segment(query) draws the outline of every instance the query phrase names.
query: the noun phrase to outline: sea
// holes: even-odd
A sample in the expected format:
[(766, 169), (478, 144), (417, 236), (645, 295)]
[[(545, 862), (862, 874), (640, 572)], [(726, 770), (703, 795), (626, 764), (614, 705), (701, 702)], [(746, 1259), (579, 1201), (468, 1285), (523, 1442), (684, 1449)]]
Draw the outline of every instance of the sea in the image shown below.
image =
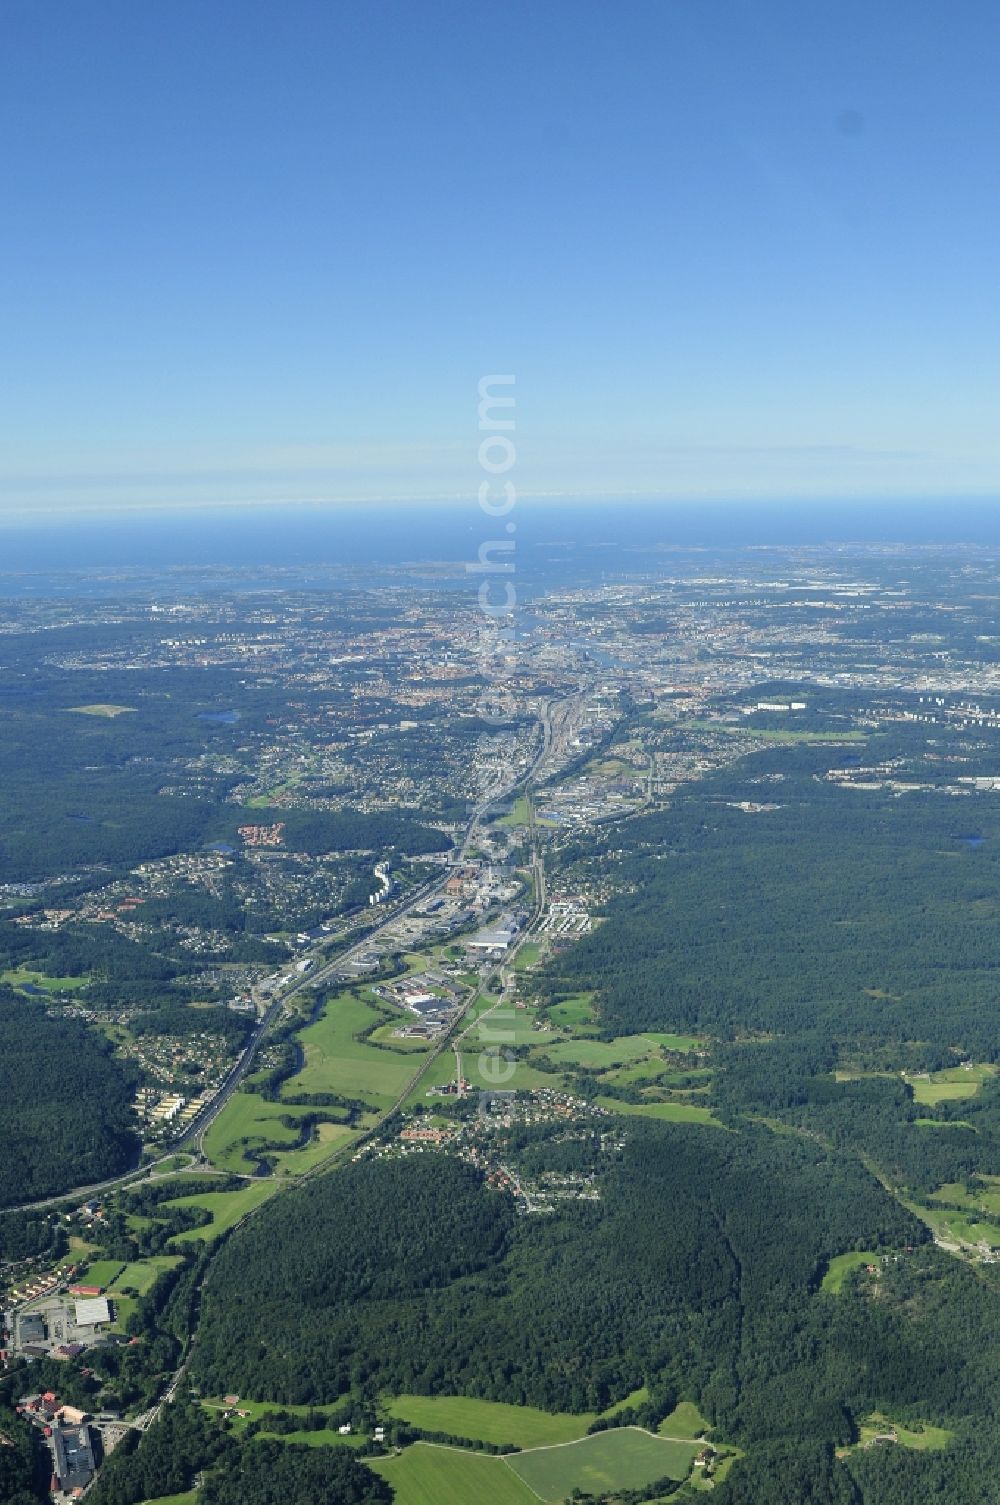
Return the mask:
[(61, 517), (0, 513), (0, 597), (51, 597), (180, 596), (218, 591), (328, 590), (337, 583), (358, 587), (415, 585), (451, 589), (477, 589), (483, 574), (474, 567), (484, 551), (488, 562), (512, 566), (521, 598), (597, 583), (652, 578), (699, 565), (731, 567), (735, 556), (794, 548), (848, 556), (857, 551), (953, 547), (1000, 552), (1000, 501), (743, 503), (521, 500), (505, 519), (487, 518), (471, 496), (468, 502), (142, 509)]

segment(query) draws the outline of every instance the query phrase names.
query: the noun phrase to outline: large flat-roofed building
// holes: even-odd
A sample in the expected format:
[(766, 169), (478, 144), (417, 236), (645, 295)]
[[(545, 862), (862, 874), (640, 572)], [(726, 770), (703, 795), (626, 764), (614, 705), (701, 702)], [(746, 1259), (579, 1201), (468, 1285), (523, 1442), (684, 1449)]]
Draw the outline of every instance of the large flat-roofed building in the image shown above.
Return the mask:
[(30, 1313), (21, 1316), (18, 1325), (18, 1330), (21, 1344), (33, 1344), (45, 1342), (45, 1330), (44, 1321), (41, 1315), (36, 1313)]
[(78, 1326), (92, 1326), (110, 1322), (111, 1318), (108, 1300), (104, 1296), (95, 1298), (83, 1299), (75, 1301), (75, 1321)]
[(67, 1493), (86, 1488), (95, 1473), (95, 1462), (89, 1429), (86, 1425), (73, 1426), (59, 1426), (53, 1429), (52, 1442), (55, 1470), (61, 1490)]
[(512, 914), (505, 913), (490, 927), (481, 930), (465, 942), (466, 949), (489, 952), (505, 951), (512, 943), (517, 933), (518, 927), (517, 921)]

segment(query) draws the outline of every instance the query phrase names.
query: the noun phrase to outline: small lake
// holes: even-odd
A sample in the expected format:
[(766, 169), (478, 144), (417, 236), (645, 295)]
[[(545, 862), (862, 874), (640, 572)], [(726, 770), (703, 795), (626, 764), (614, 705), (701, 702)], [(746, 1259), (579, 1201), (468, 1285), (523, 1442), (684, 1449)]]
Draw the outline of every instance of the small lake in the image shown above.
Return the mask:
[(979, 834), (966, 834), (962, 835), (956, 835), (952, 839), (962, 844), (971, 849), (976, 849), (980, 847), (984, 844), (986, 838)]
[(223, 711), (198, 713), (198, 719), (213, 723), (230, 725), (241, 721), (241, 713), (233, 709)]

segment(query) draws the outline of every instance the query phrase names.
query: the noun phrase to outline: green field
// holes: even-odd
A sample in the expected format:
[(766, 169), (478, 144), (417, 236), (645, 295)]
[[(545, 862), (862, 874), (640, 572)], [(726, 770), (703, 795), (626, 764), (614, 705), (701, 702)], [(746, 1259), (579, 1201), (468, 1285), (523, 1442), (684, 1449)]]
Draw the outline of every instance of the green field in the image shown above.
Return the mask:
[(699, 1446), (695, 1443), (669, 1440), (637, 1428), (630, 1427), (609, 1430), (566, 1445), (541, 1448), (508, 1456), (506, 1463), (541, 1500), (561, 1503), (574, 1489), (593, 1494), (630, 1489), (641, 1489), (664, 1477), (680, 1480), (687, 1476)]
[(367, 1460), (372, 1468), (388, 1481), (395, 1492), (395, 1505), (537, 1505), (537, 1497), (507, 1466), (502, 1458), (418, 1442), (396, 1457)]
[(839, 1293), (849, 1273), (854, 1270), (877, 1261), (878, 1256), (873, 1251), (853, 1251), (832, 1257), (822, 1278), (820, 1289), (825, 1292)]
[(995, 1249), (1000, 1247), (1000, 1227), (996, 1222), (982, 1221), (963, 1213), (906, 1203), (908, 1207), (924, 1222), (929, 1226), (936, 1237), (945, 1243), (972, 1246), (984, 1243)]
[(114, 1297), (118, 1292), (128, 1289), (136, 1291), (140, 1295), (144, 1295), (151, 1288), (162, 1273), (175, 1267), (182, 1260), (180, 1255), (158, 1255), (127, 1264), (114, 1279), (113, 1288), (110, 1293)]
[[(298, 1173), (328, 1153), (337, 1137), (347, 1137), (350, 1131), (338, 1125), (318, 1125), (319, 1130), (326, 1130), (301, 1149), (296, 1148), (300, 1135), (299, 1129), (282, 1123), (283, 1118), (300, 1119), (311, 1111), (308, 1106), (293, 1105), (267, 1101), (254, 1092), (237, 1091), (206, 1131), (204, 1146), (206, 1155), (218, 1168), (244, 1174), (253, 1172), (256, 1163), (246, 1154), (248, 1150), (267, 1151), (269, 1158), (274, 1158), (278, 1172)], [(337, 1109), (322, 1109), (324, 1113), (335, 1113)], [(276, 1147), (276, 1153), (272, 1156), (270, 1146)]]
[(530, 809), (527, 797), (522, 795), (517, 798), (510, 812), (498, 820), (496, 824), (501, 827), (508, 828), (524, 826), (530, 824)]
[(453, 1436), (501, 1445), (507, 1443), (526, 1448), (575, 1440), (585, 1435), (589, 1426), (595, 1419), (595, 1414), (547, 1413), (533, 1408), (463, 1397), (404, 1395), (388, 1403), (385, 1409), (393, 1417), (408, 1421), (423, 1430), (448, 1433)]
[(914, 1101), (923, 1104), (935, 1104), (942, 1101), (962, 1100), (975, 1096), (984, 1082), (996, 1074), (995, 1066), (982, 1064), (967, 1068), (952, 1068), (933, 1073), (927, 1078), (906, 1078), (913, 1091)]
[(519, 971), (536, 965), (540, 959), (542, 952), (541, 946), (535, 942), (525, 942), (517, 951), (514, 961), (514, 968)]
[(288, 1094), (326, 1092), (363, 1099), (379, 1109), (391, 1107), (420, 1065), (416, 1051), (378, 1048), (356, 1038), (357, 1034), (383, 1022), (383, 1013), (347, 992), (330, 997), (320, 1019), (302, 1031), (298, 1039), (305, 1057), (302, 1070), (284, 1085)]
[(109, 1330), (121, 1334), (126, 1333), (128, 1320), (138, 1305), (138, 1299), (130, 1296), (120, 1296), (114, 1295), (112, 1304), (113, 1319)]
[(22, 987), (26, 984), (50, 993), (57, 993), (77, 990), (86, 986), (90, 980), (88, 976), (77, 977), (71, 976), (52, 976), (27, 968), (22, 967), (14, 969), (10, 969), (0, 973), (0, 983), (5, 983), (16, 988)]
[(170, 1242), (177, 1247), (200, 1239), (210, 1243), (222, 1236), (244, 1215), (259, 1205), (276, 1191), (276, 1183), (269, 1178), (247, 1182), (246, 1186), (234, 1191), (180, 1196), (165, 1205), (172, 1207), (192, 1207), (203, 1208), (211, 1213), (212, 1223), (176, 1235)]
[(110, 1287), (118, 1278), (120, 1273), (126, 1267), (121, 1260), (109, 1260), (105, 1259), (91, 1262), (87, 1265), (85, 1270), (74, 1278), (74, 1284), (85, 1284), (98, 1285), (104, 1288)]
[(594, 993), (582, 993), (562, 1000), (548, 1008), (547, 1013), (552, 1022), (560, 1028), (570, 1031), (576, 1031), (582, 1028), (595, 1026)]
[[(240, 1396), (238, 1403), (239, 1410), (249, 1412), (247, 1418), (233, 1417), (232, 1424), (238, 1430), (246, 1421), (258, 1419), (266, 1413), (278, 1410), (303, 1417), (311, 1413), (329, 1414), (342, 1409), (343, 1398), (335, 1402), (315, 1404), (300, 1404), (270, 1401), (258, 1401)], [(210, 1411), (225, 1411), (230, 1409), (221, 1396), (203, 1398), (201, 1404)]]
[(764, 728), (745, 723), (738, 724), (699, 720), (692, 720), (680, 724), (686, 729), (715, 732), (731, 735), (749, 735), (770, 742), (792, 744), (855, 743), (866, 740), (867, 733), (858, 730), (834, 731), (797, 731)]
[(639, 1104), (622, 1101), (609, 1097), (599, 1096), (596, 1100), (599, 1106), (603, 1107), (614, 1113), (643, 1116), (668, 1121), (700, 1124), (722, 1127), (709, 1108), (685, 1103), (651, 1101)]
[(976, 1184), (972, 1190), (967, 1189), (965, 1182), (955, 1182), (942, 1184), (931, 1196), (930, 1201), (955, 1205), (970, 1212), (981, 1212), (1000, 1217), (1000, 1178), (985, 1175), (978, 1178), (983, 1184)]
[(702, 1415), (694, 1403), (687, 1401), (680, 1401), (675, 1408), (659, 1425), (658, 1432), (665, 1436), (676, 1438), (697, 1438), (703, 1435), (711, 1425)]
[(873, 1441), (876, 1436), (895, 1431), (897, 1443), (904, 1447), (920, 1451), (940, 1450), (948, 1445), (954, 1434), (949, 1430), (924, 1423), (919, 1430), (904, 1427), (879, 1413), (875, 1413), (861, 1423), (860, 1430), (861, 1435), (859, 1446), (864, 1446)]
[(548, 1047), (545, 1052), (551, 1059), (561, 1064), (576, 1065), (599, 1071), (642, 1060), (659, 1060), (658, 1048), (652, 1037), (644, 1035), (618, 1037), (610, 1042), (590, 1039), (567, 1040)]

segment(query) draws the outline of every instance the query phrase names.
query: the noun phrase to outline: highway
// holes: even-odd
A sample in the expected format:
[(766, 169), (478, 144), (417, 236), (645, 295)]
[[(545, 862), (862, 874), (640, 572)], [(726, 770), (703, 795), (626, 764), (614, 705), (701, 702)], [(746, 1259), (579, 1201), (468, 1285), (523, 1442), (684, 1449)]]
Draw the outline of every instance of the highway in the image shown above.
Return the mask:
[[(337, 971), (378, 941), (379, 936), (390, 926), (422, 904), (447, 882), (448, 869), (413, 890), (402, 903), (384, 911), (384, 919), (359, 941), (330, 960), (325, 960), (322, 945), (304, 953), (297, 960), (310, 959), (314, 966), (285, 987), (277, 990), (239, 1057), (211, 1099), (167, 1150), (160, 1156), (121, 1175), (22, 1206), (19, 1210), (38, 1210), (92, 1199), (148, 1176), (179, 1152), (193, 1151), (203, 1159), (205, 1133), (251, 1069), (260, 1048), (282, 1012), (285, 1004), (302, 990), (324, 984)], [(462, 863), (486, 812), (530, 783), (551, 752), (553, 742), (551, 706), (547, 701), (541, 711), (542, 745), (530, 768), (509, 785), (499, 784), (481, 797), (474, 808), (451, 864)], [(535, 846), (535, 874), (536, 908), (541, 878)], [(534, 836), (534, 816), (532, 811), (532, 840)], [(436, 1058), (437, 1050), (423, 1065)]]

